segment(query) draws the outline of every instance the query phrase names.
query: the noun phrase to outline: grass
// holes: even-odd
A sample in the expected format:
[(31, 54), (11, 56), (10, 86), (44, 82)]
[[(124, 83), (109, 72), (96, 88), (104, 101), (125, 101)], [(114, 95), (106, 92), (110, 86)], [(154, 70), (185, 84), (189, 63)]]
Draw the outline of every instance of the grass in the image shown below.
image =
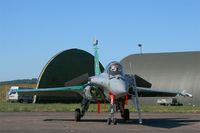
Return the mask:
[[(1, 102), (0, 105), (0, 112), (62, 112), (73, 111), (77, 108), (80, 108), (80, 104), (63, 104), (59, 103), (53, 104), (38, 104), (14, 103)], [(186, 113), (190, 113), (188, 112), (195, 113), (200, 113), (200, 107), (198, 106), (194, 107), (190, 106), (168, 106), (150, 105), (142, 105), (141, 107), (141, 111), (144, 112), (169, 112)], [(96, 112), (97, 110), (97, 104), (91, 104), (89, 110), (89, 112)], [(131, 112), (134, 112), (134, 108), (133, 108), (132, 104), (127, 105), (127, 107), (128, 108), (129, 108)], [(105, 105), (101, 104), (101, 110), (104, 111), (104, 106)], [(109, 107), (107, 103), (106, 108), (106, 110), (107, 112)]]
[(76, 108), (80, 106), (77, 104), (67, 104), (69, 105), (65, 104), (34, 104), (18, 103), (9, 103), (4, 102), (0, 103), (0, 112), (58, 112), (73, 111), (75, 107)]
[(168, 113), (172, 112), (171, 113), (173, 112), (180, 113), (200, 113), (200, 106), (194, 106), (196, 107), (190, 106), (168, 106), (152, 105), (143, 105), (141, 108), (142, 112), (158, 112), (165, 113), (170, 112)]

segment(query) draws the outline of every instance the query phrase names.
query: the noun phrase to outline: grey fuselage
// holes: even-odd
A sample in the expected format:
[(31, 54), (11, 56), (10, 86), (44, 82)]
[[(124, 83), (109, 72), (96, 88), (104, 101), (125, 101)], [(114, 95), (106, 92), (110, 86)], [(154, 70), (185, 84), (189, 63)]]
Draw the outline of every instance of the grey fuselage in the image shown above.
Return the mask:
[[(96, 87), (100, 90), (99, 92), (103, 94), (99, 94), (105, 97), (103, 98), (109, 100), (110, 98), (110, 94), (114, 95), (116, 100), (117, 99), (125, 96), (128, 94), (129, 84), (129, 83), (125, 76), (123, 72), (123, 68), (121, 64), (117, 62), (111, 62), (106, 68), (104, 72), (98, 75), (90, 77), (89, 80), (89, 85), (92, 86)], [(89, 91), (89, 86), (87, 91), (86, 90), (86, 97)], [(87, 96), (91, 97), (89, 95)], [(87, 88), (85, 89), (87, 90)], [(90, 99), (92, 98), (88, 98)]]

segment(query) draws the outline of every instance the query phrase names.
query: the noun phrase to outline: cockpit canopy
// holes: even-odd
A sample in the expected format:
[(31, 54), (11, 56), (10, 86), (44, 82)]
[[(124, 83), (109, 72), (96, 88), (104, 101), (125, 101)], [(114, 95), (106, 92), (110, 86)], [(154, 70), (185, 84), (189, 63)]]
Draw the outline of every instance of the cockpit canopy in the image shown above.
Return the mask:
[(123, 69), (122, 65), (118, 62), (113, 62), (109, 63), (105, 70), (106, 74), (107, 72), (108, 74), (113, 76), (118, 75), (123, 75)]

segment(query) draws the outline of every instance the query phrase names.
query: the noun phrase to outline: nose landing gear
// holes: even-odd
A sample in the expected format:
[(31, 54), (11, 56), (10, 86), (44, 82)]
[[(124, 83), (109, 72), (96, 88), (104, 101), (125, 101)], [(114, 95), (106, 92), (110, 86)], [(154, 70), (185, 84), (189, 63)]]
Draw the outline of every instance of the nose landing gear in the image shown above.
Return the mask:
[(114, 119), (108, 118), (107, 120), (107, 124), (110, 125), (112, 122), (115, 126), (117, 123), (117, 118), (112, 118)]
[(117, 123), (117, 118), (114, 117), (114, 113), (116, 112), (116, 104), (114, 102), (114, 95), (112, 94), (110, 94), (110, 102), (111, 100), (110, 105), (110, 116), (107, 120), (107, 124), (110, 125), (112, 122), (115, 126)]

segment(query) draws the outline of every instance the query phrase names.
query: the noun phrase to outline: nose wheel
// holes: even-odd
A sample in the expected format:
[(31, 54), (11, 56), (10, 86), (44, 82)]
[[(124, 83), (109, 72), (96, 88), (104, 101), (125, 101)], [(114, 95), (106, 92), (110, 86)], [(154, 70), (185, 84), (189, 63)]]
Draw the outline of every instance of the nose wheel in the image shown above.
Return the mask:
[(117, 118), (108, 118), (107, 120), (107, 124), (110, 125), (111, 125), (112, 122), (115, 126), (117, 123)]
[(109, 113), (111, 113), (109, 118), (107, 119), (107, 123), (109, 126), (112, 122), (115, 126), (117, 123), (117, 118), (114, 117), (115, 110), (114, 110), (115, 105), (113, 106), (112, 104), (111, 106), (111, 112)]

